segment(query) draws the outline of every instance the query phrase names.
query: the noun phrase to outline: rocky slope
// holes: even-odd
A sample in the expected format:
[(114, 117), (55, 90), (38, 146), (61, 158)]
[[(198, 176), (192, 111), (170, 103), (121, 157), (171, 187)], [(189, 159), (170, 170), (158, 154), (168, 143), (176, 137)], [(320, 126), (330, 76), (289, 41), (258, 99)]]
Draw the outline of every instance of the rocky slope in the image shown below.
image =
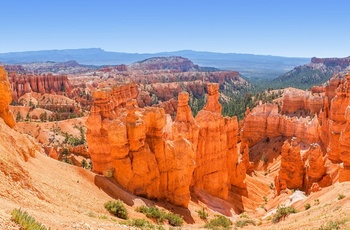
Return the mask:
[(344, 71), (350, 70), (350, 57), (342, 58), (317, 58), (315, 57), (311, 59), (311, 62), (305, 65), (299, 66), (279, 77), (273, 80), (277, 86), (284, 87), (295, 87), (303, 89), (311, 88), (312, 86), (321, 84), (327, 81), (331, 78), (333, 74)]
[[(345, 76), (341, 74), (333, 77), (330, 81), (331, 83), (327, 86), (315, 88), (310, 92), (305, 92), (295, 89), (286, 89), (282, 99), (283, 103), (280, 110), (277, 105), (267, 104), (261, 105), (248, 112), (244, 120), (241, 135), (242, 143), (246, 143), (251, 148), (263, 141), (270, 140), (270, 138), (283, 137), (285, 141), (281, 150), (281, 164), (278, 176), (275, 180), (276, 189), (278, 194), (286, 188), (303, 190), (309, 193), (328, 186), (337, 181), (339, 175), (339, 181), (349, 181), (348, 143), (347, 145), (348, 136), (348, 120), (349, 94), (348, 85), (350, 81), (350, 75)], [(335, 91), (335, 95), (329, 91), (334, 90), (334, 85), (338, 86)]]

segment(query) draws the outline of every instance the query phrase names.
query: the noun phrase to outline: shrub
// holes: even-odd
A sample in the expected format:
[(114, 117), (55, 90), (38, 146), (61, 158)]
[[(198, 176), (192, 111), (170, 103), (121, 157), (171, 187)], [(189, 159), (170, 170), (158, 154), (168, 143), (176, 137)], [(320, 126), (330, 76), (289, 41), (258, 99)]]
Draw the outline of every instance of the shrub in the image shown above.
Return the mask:
[(146, 220), (142, 219), (132, 219), (130, 220), (126, 220), (119, 223), (124, 225), (136, 227), (142, 229), (153, 229), (156, 227), (153, 224)]
[(305, 210), (307, 210), (311, 208), (311, 205), (308, 203), (304, 205)]
[(166, 217), (166, 220), (167, 218), (169, 224), (173, 226), (181, 226), (183, 223), (183, 219), (180, 215), (169, 212)]
[(236, 227), (243, 227), (249, 225), (247, 224), (251, 224), (255, 226), (256, 224), (254, 220), (250, 219), (242, 219), (235, 222)]
[(338, 194), (338, 200), (342, 200), (341, 199), (345, 198), (345, 195), (342, 194)]
[(227, 228), (232, 225), (232, 223), (229, 219), (224, 216), (219, 215), (215, 215), (217, 216), (204, 226), (204, 227), (210, 229), (216, 229), (220, 227)]
[(294, 207), (290, 206), (284, 207), (286, 206), (279, 206), (276, 212), (273, 216), (272, 221), (273, 223), (277, 223), (283, 219), (285, 219), (288, 215), (292, 213), (296, 213), (297, 211)]
[(124, 205), (124, 204), (121, 200), (117, 199), (119, 200), (112, 201), (108, 201), (108, 202), (104, 204), (104, 206), (109, 212), (118, 217), (122, 219), (128, 219), (128, 214), (127, 210)]
[(136, 209), (137, 212), (140, 212), (146, 215), (146, 217), (153, 219), (157, 221), (157, 223), (163, 223), (165, 219), (168, 220), (168, 223), (173, 226), (181, 226), (183, 223), (183, 219), (180, 215), (172, 213), (172, 212), (167, 213), (157, 207), (152, 206), (150, 207), (144, 205), (137, 208)]
[(11, 214), (12, 215), (11, 220), (12, 220), (21, 226), (21, 229), (28, 230), (46, 230), (51, 229), (46, 227), (40, 223), (36, 221), (34, 217), (30, 216), (26, 211), (22, 211), (21, 209), (14, 209)]
[(137, 212), (140, 212), (146, 215), (146, 217), (157, 220), (158, 223), (163, 223), (166, 218), (167, 214), (163, 211), (156, 207), (150, 206), (152, 207), (149, 207), (144, 205), (137, 208), (136, 209)]
[(200, 210), (198, 210), (196, 211), (201, 219), (203, 220), (207, 220), (208, 216), (208, 214), (205, 210), (204, 207)]
[(235, 223), (236, 227), (243, 227), (249, 224), (251, 224), (255, 226), (256, 225), (254, 220), (250, 219), (249, 218), (246, 213), (242, 213), (240, 216), (240, 220), (236, 221)]

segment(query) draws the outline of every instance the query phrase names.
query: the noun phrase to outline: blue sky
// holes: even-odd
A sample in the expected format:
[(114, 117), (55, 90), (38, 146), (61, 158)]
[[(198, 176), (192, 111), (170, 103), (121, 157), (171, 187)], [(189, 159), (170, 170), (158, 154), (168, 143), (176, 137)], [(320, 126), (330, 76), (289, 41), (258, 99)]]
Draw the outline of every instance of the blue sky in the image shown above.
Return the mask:
[(162, 0), (29, 0), (2, 0), (0, 7), (0, 53), (9, 52), (54, 49), (100, 48), (108, 51), (142, 53), (148, 53), (189, 49), (200, 51), (208, 51), (228, 53), (243, 53), (301, 57), (341, 57), (350, 56), (350, 0), (214, 0)]

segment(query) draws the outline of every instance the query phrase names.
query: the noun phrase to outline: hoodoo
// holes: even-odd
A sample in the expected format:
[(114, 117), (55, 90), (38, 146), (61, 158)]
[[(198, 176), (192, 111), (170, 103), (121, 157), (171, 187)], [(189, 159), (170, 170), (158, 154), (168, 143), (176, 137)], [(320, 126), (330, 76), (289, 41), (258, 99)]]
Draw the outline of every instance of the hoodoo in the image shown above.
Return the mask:
[(238, 124), (236, 118), (223, 118), (221, 114), (221, 106), (219, 102), (218, 84), (208, 84), (208, 90), (209, 94), (207, 103), (194, 119), (188, 105), (189, 95), (186, 91), (179, 94), (178, 110), (174, 123), (162, 108), (150, 107), (138, 108), (135, 98), (137, 94), (135, 85), (131, 84), (110, 89), (96, 91), (93, 95), (94, 101), (87, 123), (88, 130), (87, 138), (94, 171), (109, 176), (113, 176), (120, 185), (132, 193), (150, 198), (164, 199), (176, 205), (187, 207), (191, 197), (190, 192), (191, 186), (195, 191), (202, 191), (226, 199), (231, 185), (231, 180), (233, 185), (243, 185), (244, 176), (236, 177), (242, 166), (238, 166), (237, 142)]

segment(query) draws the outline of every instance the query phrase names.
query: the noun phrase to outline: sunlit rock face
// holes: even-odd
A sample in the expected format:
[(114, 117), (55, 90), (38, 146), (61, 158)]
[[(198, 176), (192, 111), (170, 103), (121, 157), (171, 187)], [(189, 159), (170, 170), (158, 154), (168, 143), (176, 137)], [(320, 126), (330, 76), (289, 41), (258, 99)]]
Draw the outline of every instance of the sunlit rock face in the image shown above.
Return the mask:
[(219, 95), (219, 84), (208, 84), (208, 90), (209, 94), (207, 103), (203, 110), (194, 118), (188, 105), (189, 94), (184, 92), (180, 93), (178, 99), (178, 110), (174, 121), (166, 114), (162, 108), (152, 107), (138, 108), (135, 98), (138, 94), (133, 84), (122, 87), (97, 91), (93, 94), (94, 102), (87, 123), (88, 130), (87, 138), (94, 171), (107, 176), (113, 176), (120, 185), (134, 194), (156, 199), (163, 199), (180, 206), (187, 207), (190, 200), (190, 188), (193, 187), (194, 191), (203, 191), (222, 198), (226, 198), (233, 180), (238, 186), (243, 184), (244, 176), (236, 172), (244, 170), (241, 165), (239, 169), (236, 163), (238, 162), (237, 145), (238, 124), (236, 118), (223, 118), (221, 114), (221, 106), (218, 101)]
[(8, 76), (5, 70), (1, 65), (0, 68), (0, 117), (4, 120), (6, 124), (12, 128), (15, 126), (15, 121), (13, 116), (10, 110), (9, 109), (9, 104), (11, 103), (12, 99), (12, 92), (9, 81), (8, 80)]

